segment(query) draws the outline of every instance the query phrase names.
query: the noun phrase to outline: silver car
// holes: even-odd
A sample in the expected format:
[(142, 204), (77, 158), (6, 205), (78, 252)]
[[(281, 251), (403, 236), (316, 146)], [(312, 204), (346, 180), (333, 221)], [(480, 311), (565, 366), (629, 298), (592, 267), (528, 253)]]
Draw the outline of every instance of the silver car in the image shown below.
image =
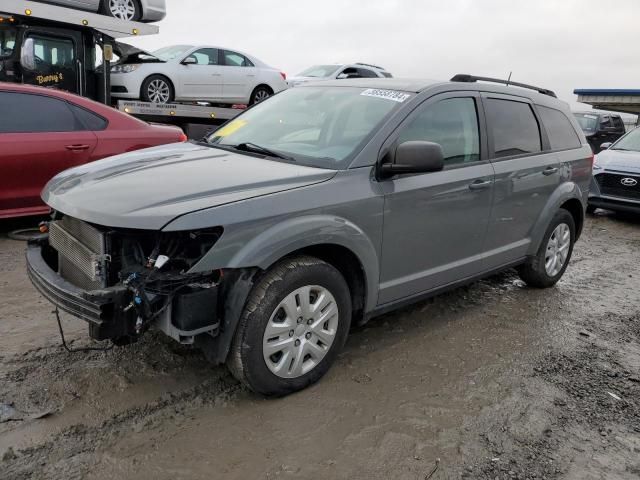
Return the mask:
[(478, 77), (458, 76), (449, 82), (372, 79), (324, 81), (289, 89), (250, 108), (200, 142), (176, 144), (134, 152), (68, 170), (55, 177), (44, 190), (43, 199), (55, 211), (47, 237), (30, 244), (27, 255), (29, 274), (35, 286), (59, 308), (87, 321), (93, 339), (132, 343), (154, 327), (179, 342), (199, 346), (211, 361), (227, 364), (234, 376), (262, 394), (283, 395), (306, 387), (324, 375), (344, 345), (350, 325), (509, 267), (517, 267), (522, 279), (531, 287), (551, 287), (562, 277), (582, 228), (591, 176), (591, 150), (574, 117), (553, 92), (475, 83)]
[(57, 4), (62, 6), (95, 12), (99, 12), (119, 19), (132, 21), (153, 22), (162, 20), (166, 15), (166, 4), (165, 0), (41, 0), (45, 3)]
[(614, 143), (606, 142), (600, 145), (602, 150), (595, 158), (593, 169), (593, 180), (590, 190), (588, 202), (588, 211), (593, 212), (597, 208), (603, 208), (609, 210), (636, 213), (640, 213), (640, 128), (636, 128), (625, 135)]

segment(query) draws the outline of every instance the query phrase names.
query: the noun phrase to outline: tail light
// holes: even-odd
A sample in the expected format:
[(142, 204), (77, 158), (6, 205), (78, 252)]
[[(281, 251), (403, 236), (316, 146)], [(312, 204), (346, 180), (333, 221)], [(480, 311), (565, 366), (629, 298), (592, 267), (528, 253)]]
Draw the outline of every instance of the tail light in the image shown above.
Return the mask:
[(188, 139), (187, 135), (183, 133), (181, 133), (178, 141), (182, 143), (187, 141)]
[(287, 77), (286, 73), (282, 72), (280, 72), (280, 74), (284, 81), (285, 80), (286, 82)]
[(590, 158), (591, 162), (591, 167), (593, 168), (595, 164), (595, 154), (592, 154)]

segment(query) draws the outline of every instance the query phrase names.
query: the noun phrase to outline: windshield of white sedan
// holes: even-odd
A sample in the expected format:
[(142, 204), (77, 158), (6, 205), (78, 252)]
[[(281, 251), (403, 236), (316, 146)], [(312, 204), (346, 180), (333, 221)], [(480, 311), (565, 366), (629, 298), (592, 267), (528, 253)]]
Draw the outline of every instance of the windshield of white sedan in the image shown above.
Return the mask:
[(282, 158), (317, 167), (338, 169), (347, 167), (352, 157), (374, 133), (381, 122), (412, 95), (399, 91), (345, 87), (298, 87), (283, 92), (257, 105), (216, 131), (208, 138), (208, 142), (214, 145), (259, 153), (259, 148), (265, 153), (279, 154)]
[(640, 151), (640, 128), (639, 128), (632, 131), (623, 137), (617, 142), (613, 145), (612, 150), (617, 150)]
[(339, 66), (337, 65), (319, 65), (308, 68), (296, 76), (304, 77), (325, 78), (331, 76), (335, 72), (336, 72)]
[(175, 58), (184, 54), (194, 47), (182, 45), (171, 46), (162, 48), (151, 53), (157, 57), (165, 61), (169, 61)]

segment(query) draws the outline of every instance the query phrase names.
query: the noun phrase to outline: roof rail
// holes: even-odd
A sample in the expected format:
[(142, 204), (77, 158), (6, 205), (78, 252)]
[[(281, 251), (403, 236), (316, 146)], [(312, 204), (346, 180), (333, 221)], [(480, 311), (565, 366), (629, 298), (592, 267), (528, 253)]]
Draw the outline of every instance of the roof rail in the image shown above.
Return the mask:
[(498, 79), (487, 77), (483, 77), (466, 74), (457, 74), (451, 78), (451, 82), (459, 82), (472, 83), (480, 81), (503, 84), (509, 86), (513, 86), (533, 90), (545, 95), (557, 98), (557, 95), (553, 91), (539, 87), (511, 81), (509, 80)]
[(361, 62), (357, 62), (354, 64), (359, 65), (366, 66), (379, 69), (381, 70), (385, 70), (383, 67), (371, 64)]

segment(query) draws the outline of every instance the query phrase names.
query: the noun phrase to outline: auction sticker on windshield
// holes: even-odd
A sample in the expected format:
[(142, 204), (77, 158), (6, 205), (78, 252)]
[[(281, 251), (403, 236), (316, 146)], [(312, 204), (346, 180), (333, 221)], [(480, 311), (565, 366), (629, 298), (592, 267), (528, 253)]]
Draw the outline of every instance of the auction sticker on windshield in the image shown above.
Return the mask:
[(214, 137), (224, 137), (230, 135), (245, 126), (247, 123), (246, 121), (238, 119), (232, 121), (215, 132), (214, 133)]
[(391, 90), (377, 89), (365, 89), (360, 95), (373, 97), (386, 99), (401, 103), (403, 102), (411, 96), (410, 94)]

